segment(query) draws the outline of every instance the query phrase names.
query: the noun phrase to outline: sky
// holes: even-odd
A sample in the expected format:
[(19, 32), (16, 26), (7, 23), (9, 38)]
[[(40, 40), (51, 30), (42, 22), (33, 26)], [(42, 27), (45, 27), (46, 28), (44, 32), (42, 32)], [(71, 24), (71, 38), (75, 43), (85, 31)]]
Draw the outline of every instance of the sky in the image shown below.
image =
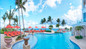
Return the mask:
[[(70, 26), (77, 23), (77, 21), (81, 21), (82, 19), (82, 0), (73, 0), (75, 1), (71, 0), (28, 0), (28, 1), (24, 6), (26, 9), (26, 11), (23, 11), (24, 15), (24, 23), (26, 28), (29, 26), (35, 27), (33, 26), (40, 26), (38, 27), (42, 26), (40, 23), (41, 19), (44, 18), (48, 19), (49, 16), (51, 16), (53, 20), (52, 19), (53, 23), (52, 25), (54, 25), (54, 28), (57, 23), (56, 21), (59, 17), (61, 21), (64, 19), (65, 19), (67, 25), (71, 25)], [(13, 9), (17, 7), (15, 4), (15, 0), (0, 0), (0, 19), (1, 27), (5, 26), (3, 25), (4, 23), (2, 18), (3, 14), (7, 11), (9, 11), (11, 5), (12, 8), (10, 9)], [(51, 24), (49, 23), (45, 24), (47, 23), (43, 24), (44, 25), (48, 26)], [(18, 13), (16, 10), (14, 17), (17, 15), (18, 15)], [(9, 22), (7, 18), (5, 24), (8, 24)], [(13, 23), (13, 20), (10, 22)], [(22, 25), (22, 20), (21, 23)]]

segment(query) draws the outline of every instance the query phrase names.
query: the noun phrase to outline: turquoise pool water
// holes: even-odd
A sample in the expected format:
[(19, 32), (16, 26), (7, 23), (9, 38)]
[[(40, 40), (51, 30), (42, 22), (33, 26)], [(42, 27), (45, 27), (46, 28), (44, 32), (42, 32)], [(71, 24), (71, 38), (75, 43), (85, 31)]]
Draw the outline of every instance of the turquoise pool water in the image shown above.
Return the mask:
[[(71, 41), (70, 41), (69, 37), (70, 39), (71, 33), (69, 32), (65, 33), (62, 33), (52, 34), (38, 33), (34, 34), (34, 35), (37, 39), (37, 41), (38, 42), (35, 42), (36, 40), (31, 40), (29, 41), (30, 45), (31, 45), (30, 41), (33, 41), (32, 44), (35, 45), (30, 48), (33, 49), (80, 49), (78, 45), (77, 45)], [(19, 49), (15, 47), (22, 47), (22, 43), (21, 45), (21, 41), (20, 43), (17, 43), (13, 46), (13, 49)], [(20, 44), (21, 46), (18, 46), (18, 44)], [(33, 44), (34, 41), (35, 43), (37, 44)], [(20, 48), (22, 49), (24, 48)], [(33, 39), (34, 39), (34, 38), (33, 37)], [(22, 42), (23, 42), (23, 41), (22, 40)]]

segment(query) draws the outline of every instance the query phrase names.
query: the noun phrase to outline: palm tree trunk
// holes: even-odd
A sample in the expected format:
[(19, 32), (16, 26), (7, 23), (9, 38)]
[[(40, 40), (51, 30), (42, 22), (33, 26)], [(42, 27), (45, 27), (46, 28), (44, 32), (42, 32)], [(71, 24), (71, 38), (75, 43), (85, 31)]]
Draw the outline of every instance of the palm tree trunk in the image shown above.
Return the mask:
[(5, 19), (4, 21), (4, 29), (5, 27)]
[[(24, 25), (24, 20), (22, 8), (21, 9), (22, 18), (23, 26), (23, 33), (25, 28)], [(25, 36), (25, 33), (24, 34)]]
[(18, 23), (17, 21), (17, 25), (18, 27)]
[(9, 25), (12, 25), (10, 24), (11, 20), (9, 18)]
[(19, 22), (20, 30), (20, 35), (22, 39), (21, 27), (20, 15), (20, 10), (18, 9), (19, 18)]

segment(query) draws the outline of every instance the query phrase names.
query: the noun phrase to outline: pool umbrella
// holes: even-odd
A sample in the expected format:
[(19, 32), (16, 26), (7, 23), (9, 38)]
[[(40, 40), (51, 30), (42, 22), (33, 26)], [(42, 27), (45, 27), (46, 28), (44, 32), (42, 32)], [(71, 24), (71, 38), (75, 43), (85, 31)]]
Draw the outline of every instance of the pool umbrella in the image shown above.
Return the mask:
[(36, 25), (35, 28), (38, 28)]
[(9, 25), (7, 25), (6, 28), (15, 28), (13, 26)]
[(41, 28), (47, 28), (43, 26), (42, 26)]
[(14, 28), (21, 28), (19, 26), (15, 26)]
[[(15, 28), (13, 26), (9, 25), (7, 25), (6, 28)], [(8, 30), (13, 31), (11, 29)]]
[(44, 28), (44, 26), (40, 27), (43, 28)]
[(30, 25), (28, 28), (32, 28)]
[(45, 26), (44, 28), (46, 28)]

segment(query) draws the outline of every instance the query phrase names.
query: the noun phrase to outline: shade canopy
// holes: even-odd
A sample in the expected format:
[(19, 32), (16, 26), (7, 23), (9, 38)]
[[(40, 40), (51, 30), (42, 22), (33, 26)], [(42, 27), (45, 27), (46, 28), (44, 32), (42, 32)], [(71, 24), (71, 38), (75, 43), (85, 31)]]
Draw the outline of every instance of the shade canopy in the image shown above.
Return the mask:
[(36, 25), (35, 28), (38, 28)]
[(47, 28), (43, 26), (42, 26), (41, 28)]
[(32, 28), (30, 25), (28, 28)]
[(15, 26), (14, 28), (21, 28), (19, 26)]
[(6, 28), (15, 28), (13, 26), (9, 25), (7, 25)]

